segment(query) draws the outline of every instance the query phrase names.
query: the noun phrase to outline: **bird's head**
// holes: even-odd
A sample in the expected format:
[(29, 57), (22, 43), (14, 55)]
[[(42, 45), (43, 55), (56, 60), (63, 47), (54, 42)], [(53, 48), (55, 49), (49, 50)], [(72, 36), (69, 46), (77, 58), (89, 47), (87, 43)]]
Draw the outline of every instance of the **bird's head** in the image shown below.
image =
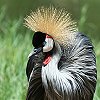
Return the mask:
[[(52, 37), (45, 33), (38, 31), (39, 32), (35, 32), (33, 36), (32, 43), (35, 49), (33, 50), (37, 50), (35, 51), (39, 52), (37, 51), (42, 50), (44, 52), (48, 52), (52, 50), (53, 48), (54, 42)], [(41, 48), (41, 49), (40, 50), (40, 48)]]
[(37, 9), (37, 10), (33, 12), (28, 16), (25, 19), (25, 26), (29, 28), (30, 29), (35, 32), (34, 37), (33, 35), (32, 43), (35, 48), (36, 52), (38, 52), (42, 50), (44, 54), (45, 53), (48, 53), (50, 51), (54, 51), (51, 49), (56, 46), (55, 44), (57, 43), (63, 47), (64, 48), (65, 48), (73, 41), (75, 36), (78, 31), (78, 29), (76, 23), (77, 22), (74, 22), (71, 18), (69, 13), (65, 10), (64, 9), (58, 10), (55, 8), (51, 6), (52, 7), (46, 8), (42, 7)]
[(69, 13), (65, 10), (64, 9), (58, 10), (55, 8), (51, 6), (52, 7), (46, 8), (42, 7), (37, 9), (37, 10), (33, 12), (28, 16), (25, 19), (25, 26), (29, 28), (30, 29), (35, 32), (34, 37), (33, 35), (33, 40), (32, 42), (34, 47), (37, 48), (39, 47), (43, 47), (43, 52), (47, 52), (51, 50), (52, 49), (54, 44), (53, 45), (53, 40), (57, 42), (61, 45), (66, 46), (68, 44), (69, 40), (73, 40), (74, 36), (75, 37), (74, 35), (78, 32), (78, 28), (77, 27), (76, 22), (74, 22), (71, 18)]
[(54, 46), (54, 42), (53, 38), (49, 35), (45, 33), (38, 31), (34, 33), (32, 40), (32, 45), (34, 46), (34, 50), (33, 50), (31, 55), (34, 55), (35, 58), (34, 59), (35, 62), (38, 62), (38, 59), (44, 59), (42, 60), (44, 65), (46, 65), (50, 62), (51, 58), (50, 50), (51, 52)]

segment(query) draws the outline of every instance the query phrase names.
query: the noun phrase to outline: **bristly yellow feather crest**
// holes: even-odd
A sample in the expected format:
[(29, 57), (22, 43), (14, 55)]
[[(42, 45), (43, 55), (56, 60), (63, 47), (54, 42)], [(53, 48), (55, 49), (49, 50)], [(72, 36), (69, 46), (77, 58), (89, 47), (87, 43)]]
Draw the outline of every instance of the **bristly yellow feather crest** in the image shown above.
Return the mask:
[(47, 8), (41, 7), (42, 8), (38, 8), (35, 12), (33, 12), (28, 16), (25, 18), (25, 26), (29, 28), (35, 32), (40, 31), (44, 33), (46, 33), (53, 37), (53, 39), (57, 41), (62, 44), (66, 45), (66, 41), (71, 38), (72, 39), (76, 32), (77, 34), (78, 30), (78, 29), (76, 25), (76, 22), (72, 21), (69, 13), (65, 10), (64, 9), (58, 10), (56, 8), (52, 7)]

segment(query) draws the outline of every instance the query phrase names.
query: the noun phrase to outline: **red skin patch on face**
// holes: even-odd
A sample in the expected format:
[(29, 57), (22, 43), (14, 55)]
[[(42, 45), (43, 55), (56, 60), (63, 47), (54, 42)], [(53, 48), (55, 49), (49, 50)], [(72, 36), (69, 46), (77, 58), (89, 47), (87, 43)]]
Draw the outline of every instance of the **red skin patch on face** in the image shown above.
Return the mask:
[(46, 38), (53, 38), (51, 36), (47, 35), (46, 34)]

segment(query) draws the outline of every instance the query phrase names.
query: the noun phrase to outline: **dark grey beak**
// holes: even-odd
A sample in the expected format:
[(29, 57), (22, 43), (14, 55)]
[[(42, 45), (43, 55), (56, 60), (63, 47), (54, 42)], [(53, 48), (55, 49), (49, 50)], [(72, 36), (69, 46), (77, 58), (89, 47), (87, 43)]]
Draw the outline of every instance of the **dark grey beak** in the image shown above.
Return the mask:
[(31, 52), (28, 56), (28, 58), (32, 56), (34, 56), (39, 53), (43, 51), (43, 48), (41, 47), (37, 48), (36, 48), (33, 50)]
[(39, 48), (34, 49), (34, 54), (38, 54), (38, 53), (43, 51), (43, 48), (41, 47)]

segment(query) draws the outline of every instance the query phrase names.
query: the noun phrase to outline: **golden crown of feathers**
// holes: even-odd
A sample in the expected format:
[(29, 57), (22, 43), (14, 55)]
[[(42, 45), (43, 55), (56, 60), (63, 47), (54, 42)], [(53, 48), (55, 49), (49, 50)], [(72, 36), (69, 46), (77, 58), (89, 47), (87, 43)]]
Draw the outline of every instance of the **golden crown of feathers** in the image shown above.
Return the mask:
[(44, 33), (46, 33), (51, 36), (54, 37), (52, 38), (62, 44), (66, 44), (65, 40), (66, 41), (69, 38), (71, 37), (72, 38), (74, 34), (75, 33), (79, 30), (78, 29), (76, 25), (76, 21), (75, 23), (71, 18), (69, 13), (65, 10), (64, 9), (58, 10), (56, 8), (52, 7), (47, 8), (43, 7), (39, 8), (34, 12), (31, 12), (31, 14), (25, 18), (25, 26), (29, 28), (35, 32), (40, 31)]

